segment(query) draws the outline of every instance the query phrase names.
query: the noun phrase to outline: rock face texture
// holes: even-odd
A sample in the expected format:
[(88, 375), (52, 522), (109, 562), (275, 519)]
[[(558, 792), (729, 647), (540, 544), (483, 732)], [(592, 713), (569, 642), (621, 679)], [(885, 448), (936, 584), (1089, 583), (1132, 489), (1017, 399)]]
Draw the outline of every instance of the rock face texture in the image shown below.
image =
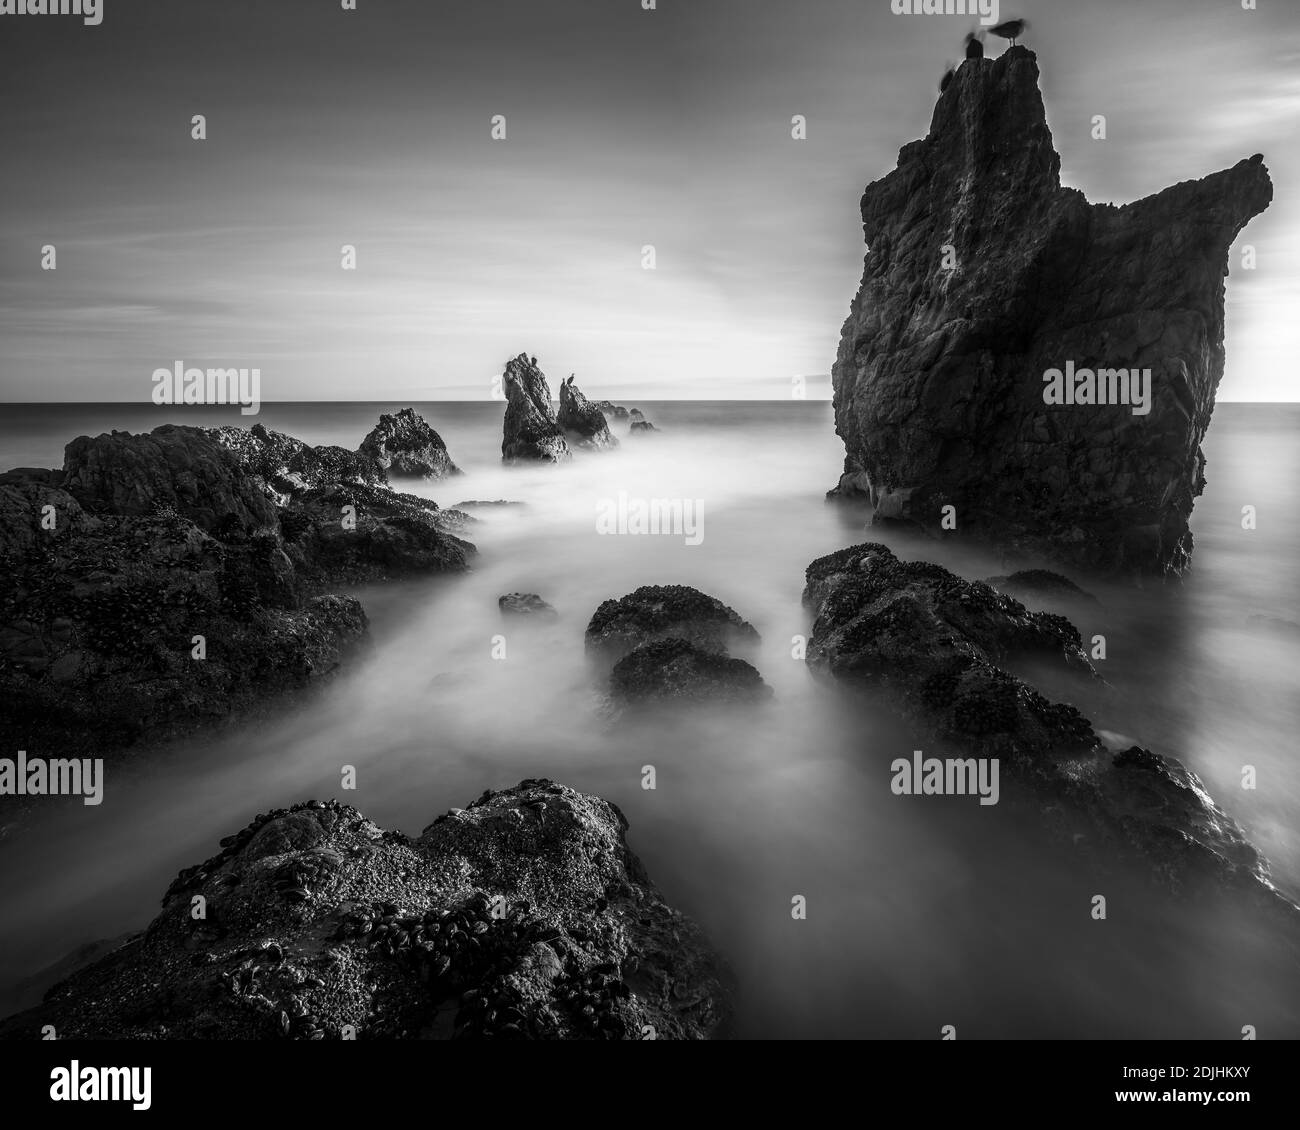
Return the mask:
[(560, 408), (557, 418), (558, 425), (575, 445), (593, 449), (604, 449), (618, 446), (618, 441), (611, 434), (605, 417), (600, 407), (587, 399), (574, 383), (574, 376), (572, 375), (560, 385)]
[(615, 404), (607, 400), (603, 400), (597, 403), (597, 406), (607, 418), (624, 419), (628, 418), (629, 412), (627, 408)]
[(758, 632), (734, 610), (717, 599), (688, 586), (669, 585), (665, 586), (644, 586), (617, 600), (606, 600), (595, 611), (586, 629), (586, 648), (588, 653), (612, 662), (649, 642), (671, 638), (685, 640), (707, 651), (725, 653), (732, 649), (749, 650), (761, 643)]
[(360, 444), (359, 454), (374, 460), (389, 476), (438, 480), (461, 473), (449, 456), (445, 443), (434, 429), (411, 408), (405, 408), (394, 414), (382, 414), (377, 425)]
[(1199, 778), (1177, 761), (1135, 746), (1116, 753), (1105, 748), (1084, 714), (1071, 705), (1051, 702), (1006, 667), (1026, 661), (1094, 678), (1077, 630), (1063, 616), (1030, 611), (982, 582), (968, 582), (931, 563), (899, 561), (885, 545), (868, 543), (840, 550), (808, 565), (803, 603), (815, 618), (805, 660), (813, 671), (856, 688), (877, 690), (898, 712), (914, 720), (944, 748), (965, 757), (999, 759), (1003, 796), (1032, 807), (1061, 840), (1103, 871), (1122, 861), (1141, 863), (1153, 881), (1176, 892), (1228, 888), (1243, 891), (1253, 903), (1282, 915), (1300, 932), (1300, 911), (1273, 888), (1267, 865), (1233, 819), (1212, 801)]
[(537, 620), (550, 621), (558, 619), (558, 613), (555, 608), (537, 594), (516, 592), (502, 595), (498, 598), (498, 605), (503, 616), (532, 618)]
[[(614, 804), (544, 780), (530, 780), (439, 817), (418, 839), (378, 828), (353, 808), (333, 802), (310, 802), (264, 815), (222, 843), (220, 854), (181, 873), (163, 898), (163, 910), (142, 934), (49, 990), (42, 1004), (0, 1023), (0, 1038), (33, 1039), (50, 1023), (62, 1038), (199, 1039), (450, 1039), (704, 1039), (719, 1033), (730, 1012), (723, 968), (696, 925), (668, 906), (625, 841), (626, 820)], [(192, 898), (206, 899), (206, 919), (191, 917)]]
[(271, 694), (307, 685), (332, 672), (366, 635), (367, 618), (355, 598), (329, 594), (329, 586), (464, 569), (475, 548), (453, 534), (460, 527), (433, 503), (388, 489), (375, 462), (338, 447), (315, 448), (260, 426), (211, 430), (167, 425), (141, 436), (124, 433), (79, 438), (67, 446), (64, 470), (25, 469), (0, 475), (0, 745), (42, 757), (105, 752), (223, 718)]
[(521, 354), (507, 363), (504, 374), (504, 389), (507, 399), (503, 428), (502, 456), (505, 463), (525, 461), (562, 462), (571, 459), (571, 452), (552, 409), (549, 386), (535, 359)]
[(771, 697), (772, 692), (753, 665), (728, 653), (735, 650), (751, 654), (761, 642), (758, 632), (734, 610), (717, 599), (688, 586), (644, 586), (618, 600), (606, 600), (597, 609), (587, 627), (585, 639), (587, 653), (599, 665), (610, 667), (609, 690), (614, 714), (633, 707), (671, 705), (681, 706), (711, 702), (759, 702)]
[(702, 648), (681, 638), (670, 637), (653, 641), (635, 649), (617, 662), (611, 671), (609, 683), (612, 700), (619, 706), (679, 706), (692, 704), (740, 702), (746, 703), (762, 702), (772, 697), (773, 692), (753, 666), (743, 660)]
[[(967, 59), (937, 103), (928, 136), (902, 148), (896, 170), (867, 187), (860, 205), (868, 251), (863, 278), (844, 327), (833, 373), (835, 419), (847, 453), (837, 494), (866, 496), (878, 517), (939, 529), (944, 505), (956, 506), (959, 531), (1034, 555), (1097, 571), (1159, 574), (1183, 571), (1192, 551), (1187, 519), (1204, 484), (1201, 447), (1224, 366), (1224, 279), (1230, 245), (1247, 222), (1271, 202), (1272, 184), (1259, 156), (1122, 207), (1089, 204), (1080, 192), (1060, 186), (1058, 158), (1045, 119), (1034, 52), (1014, 46), (996, 59)], [(1149, 414), (1136, 414), (1130, 403), (1045, 403), (1045, 373), (1068, 365), (1080, 384), (1079, 370), (1150, 370)], [(1118, 393), (1121, 379), (1101, 376), (1102, 394)]]

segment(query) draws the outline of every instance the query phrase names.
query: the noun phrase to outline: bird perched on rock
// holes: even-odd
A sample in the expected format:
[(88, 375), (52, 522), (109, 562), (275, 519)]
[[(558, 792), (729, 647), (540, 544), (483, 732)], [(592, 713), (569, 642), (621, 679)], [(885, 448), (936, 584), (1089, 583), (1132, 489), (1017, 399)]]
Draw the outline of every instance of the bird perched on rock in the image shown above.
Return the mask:
[(991, 34), (1009, 40), (1012, 46), (1016, 46), (1016, 41), (1029, 24), (1027, 19), (1016, 19), (1004, 22), (990, 29)]
[(975, 32), (968, 32), (965, 38), (965, 59), (977, 59), (982, 58), (984, 54), (984, 50), (982, 38), (977, 36)]

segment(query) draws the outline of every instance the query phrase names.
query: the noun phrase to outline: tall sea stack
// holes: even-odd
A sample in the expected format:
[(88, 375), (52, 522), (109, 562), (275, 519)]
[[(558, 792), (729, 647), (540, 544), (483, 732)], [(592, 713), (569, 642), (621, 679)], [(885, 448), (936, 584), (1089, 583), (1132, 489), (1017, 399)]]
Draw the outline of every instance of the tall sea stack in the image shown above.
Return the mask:
[[(1025, 554), (1103, 573), (1177, 574), (1187, 567), (1193, 543), (1187, 522), (1205, 482), (1202, 446), (1224, 365), (1224, 285), (1231, 243), (1248, 221), (1269, 206), (1273, 189), (1261, 155), (1122, 207), (1089, 203), (1080, 191), (1060, 186), (1060, 160), (1047, 127), (1034, 52), (1015, 46), (996, 59), (967, 59), (937, 103), (928, 136), (902, 148), (896, 170), (868, 186), (860, 203), (868, 251), (863, 278), (844, 327), (833, 373), (835, 421), (846, 448), (845, 471), (834, 494), (866, 496), (875, 515), (938, 531), (950, 505), (959, 531)], [(1149, 401), (1137, 404), (1143, 371), (1150, 370)]]
[(503, 425), (502, 457), (506, 464), (523, 461), (560, 462), (569, 460), (572, 456), (562, 430), (557, 423), (546, 378), (533, 358), (521, 354), (507, 363), (503, 376), (503, 381), (507, 404)]

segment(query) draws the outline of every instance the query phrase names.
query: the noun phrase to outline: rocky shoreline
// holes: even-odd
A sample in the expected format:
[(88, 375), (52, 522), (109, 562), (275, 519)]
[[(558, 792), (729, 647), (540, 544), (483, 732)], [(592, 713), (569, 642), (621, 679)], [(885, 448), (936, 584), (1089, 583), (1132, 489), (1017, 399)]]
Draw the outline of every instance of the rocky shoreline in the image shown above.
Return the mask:
[(104, 753), (183, 732), (330, 676), (367, 637), (367, 619), (359, 601), (331, 590), (372, 581), (464, 571), (477, 551), (462, 535), (473, 519), (419, 497), (390, 489), (383, 466), (363, 451), (311, 446), (263, 427), (210, 429), (164, 425), (145, 435), (119, 432), (69, 442), (62, 469), (19, 468), (0, 477), (0, 745), (32, 753)]

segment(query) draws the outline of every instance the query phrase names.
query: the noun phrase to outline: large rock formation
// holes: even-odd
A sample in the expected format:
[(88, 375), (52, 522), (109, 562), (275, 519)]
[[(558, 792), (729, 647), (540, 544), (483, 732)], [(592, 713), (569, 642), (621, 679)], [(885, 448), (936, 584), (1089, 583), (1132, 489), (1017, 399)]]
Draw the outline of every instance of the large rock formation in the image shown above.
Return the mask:
[[(220, 854), (181, 873), (166, 893), (162, 911), (142, 934), (49, 990), (42, 1004), (0, 1023), (0, 1038), (35, 1039), (51, 1024), (60, 1039), (337, 1039), (341, 1038), (698, 1039), (718, 1034), (731, 1008), (722, 966), (696, 925), (666, 904), (624, 839), (628, 823), (615, 805), (545, 780), (528, 780), (438, 818), (418, 839), (383, 829), (338, 802), (310, 802), (263, 815), (223, 842)], [(207, 917), (192, 916), (192, 899), (203, 896)]]
[(1155, 884), (1180, 892), (1237, 890), (1253, 905), (1280, 916), (1300, 937), (1300, 909), (1275, 890), (1266, 863), (1233, 820), (1210, 798), (1199, 778), (1176, 760), (1136, 746), (1119, 751), (1107, 749), (1086, 717), (1075, 707), (1047, 699), (1008, 668), (1029, 663), (1039, 670), (1057, 669), (1091, 682), (1095, 677), (1074, 626), (1062, 616), (1032, 611), (981, 582), (967, 582), (935, 564), (899, 561), (884, 544), (866, 543), (841, 550), (809, 564), (803, 601), (815, 619), (805, 658), (811, 670), (860, 690), (872, 690), (898, 712), (915, 721), (937, 747), (963, 757), (999, 760), (1003, 799), (1033, 809), (1060, 841), (1097, 869), (1138, 864)]
[(560, 408), (557, 418), (558, 425), (575, 445), (595, 449), (618, 447), (618, 441), (611, 434), (605, 417), (600, 407), (588, 400), (574, 383), (574, 376), (572, 375), (560, 385)]
[(233, 526), (245, 532), (272, 527), (276, 521), (276, 507), (252, 478), (241, 470), (238, 458), (205, 430), (165, 424), (142, 436), (119, 431), (94, 437), (80, 436), (66, 446), (62, 486), (88, 512), (140, 516), (151, 514), (159, 507), (167, 507), (210, 532), (220, 525)]
[(38, 756), (110, 751), (143, 739), (162, 738), (252, 705), (269, 694), (307, 685), (334, 671), (366, 633), (366, 616), (355, 598), (328, 594), (328, 586), (464, 569), (475, 547), (454, 534), (468, 518), (383, 486), (383, 471), (370, 459), (336, 447), (314, 448), (263, 427), (212, 430), (166, 425), (142, 436), (125, 433), (78, 438), (68, 445), (64, 470), (25, 469), (0, 475), (0, 746)]
[(359, 453), (372, 459), (392, 477), (439, 479), (462, 473), (452, 461), (442, 438), (423, 418), (408, 407), (395, 414), (381, 414), (378, 424), (361, 443)]
[(507, 363), (503, 377), (507, 404), (503, 425), (502, 457), (505, 463), (524, 461), (561, 462), (571, 459), (570, 450), (553, 411), (548, 384), (535, 359), (521, 354)]
[[(1189, 563), (1192, 502), (1204, 486), (1201, 448), (1223, 369), (1224, 283), (1229, 247), (1244, 225), (1271, 202), (1272, 186), (1260, 156), (1122, 207), (1089, 204), (1079, 191), (1060, 187), (1059, 160), (1046, 124), (1035, 55), (1015, 46), (996, 59), (967, 59), (937, 103), (928, 136), (901, 149), (897, 170), (868, 186), (860, 203), (868, 251), (862, 283), (845, 324), (833, 373), (836, 424), (847, 451), (838, 493), (866, 495), (879, 519), (900, 519), (938, 530), (944, 504), (956, 506), (958, 530), (1034, 554), (1105, 571), (1178, 572)], [(1072, 369), (1151, 371), (1149, 414), (1135, 414), (1132, 404), (1045, 403), (1045, 372)]]

